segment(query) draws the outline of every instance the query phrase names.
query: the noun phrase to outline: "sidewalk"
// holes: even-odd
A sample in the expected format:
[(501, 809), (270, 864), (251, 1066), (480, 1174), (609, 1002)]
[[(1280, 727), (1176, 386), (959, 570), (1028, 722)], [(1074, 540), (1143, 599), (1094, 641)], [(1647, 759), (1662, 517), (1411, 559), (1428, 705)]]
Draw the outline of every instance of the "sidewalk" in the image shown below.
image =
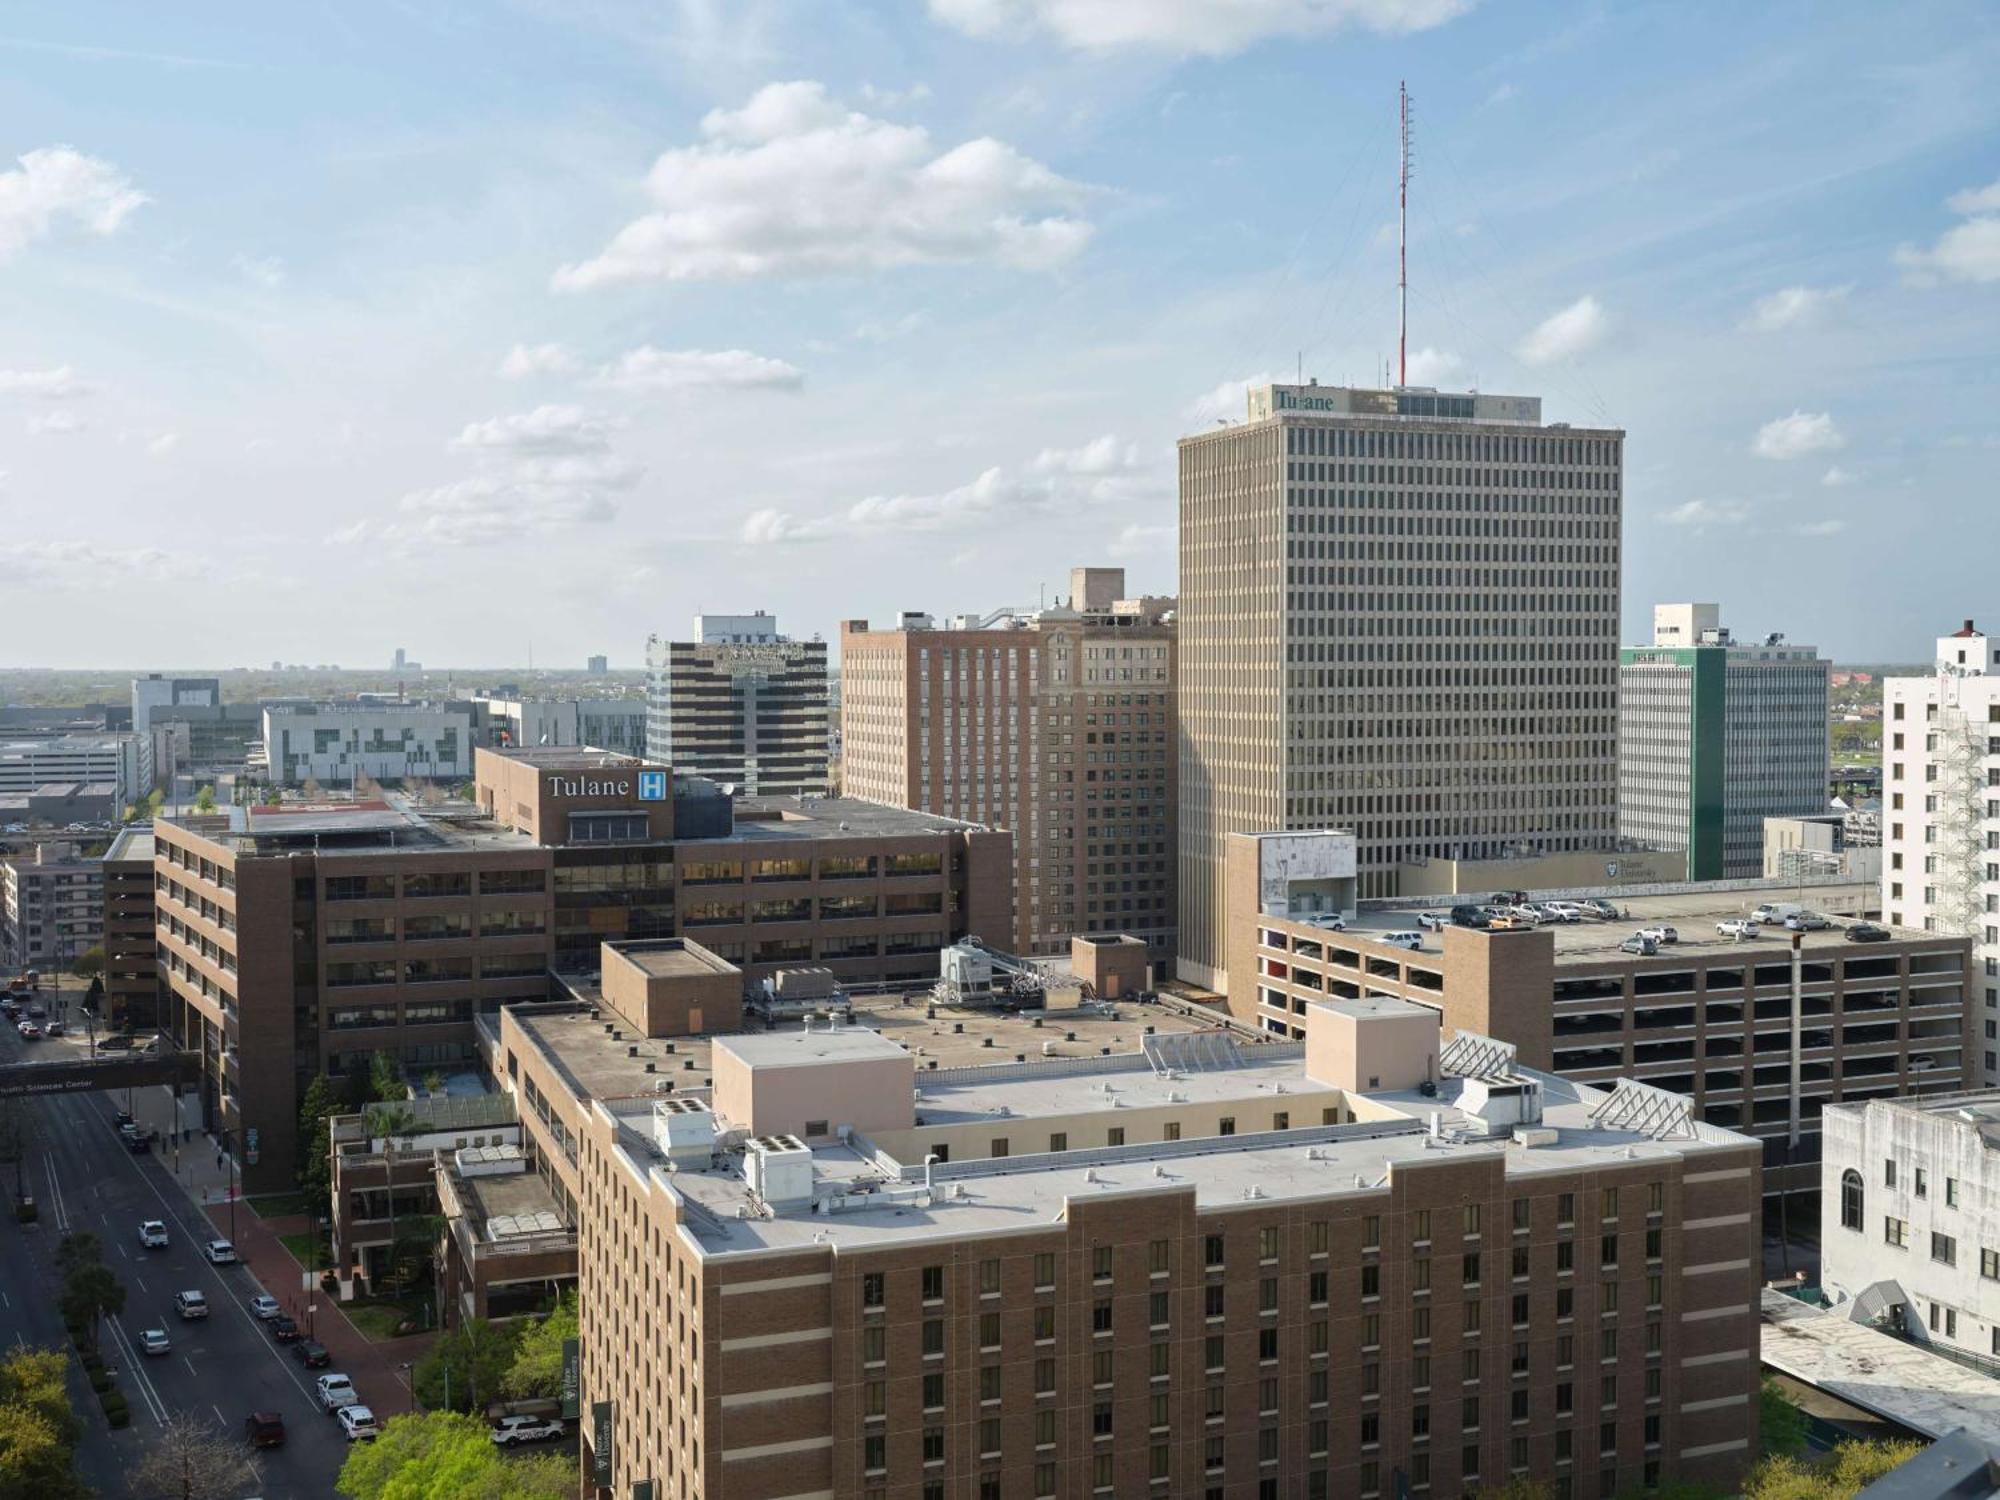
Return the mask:
[(232, 1172), (213, 1140), (196, 1128), (185, 1142), (167, 1139), (174, 1102), (164, 1085), (133, 1090), (132, 1111), (138, 1121), (162, 1132), (155, 1152), (194, 1205), (209, 1218), (219, 1237), (230, 1239), (250, 1273), (311, 1336), (327, 1347), (333, 1369), (347, 1374), (381, 1418), (409, 1410), (410, 1394), (401, 1366), (417, 1364), (428, 1355), (437, 1335), (433, 1331), (374, 1343), (353, 1326), (339, 1308), (338, 1296), (326, 1294), (298, 1263), (278, 1236), (310, 1231), (312, 1225), (303, 1214), (263, 1219), (243, 1200), (231, 1204)]

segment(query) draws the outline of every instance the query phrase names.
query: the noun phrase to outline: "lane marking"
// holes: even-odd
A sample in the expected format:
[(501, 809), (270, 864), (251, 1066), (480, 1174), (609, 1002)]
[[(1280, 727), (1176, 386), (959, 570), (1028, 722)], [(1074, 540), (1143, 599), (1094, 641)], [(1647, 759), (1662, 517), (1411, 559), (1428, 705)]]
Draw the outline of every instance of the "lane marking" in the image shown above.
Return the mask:
[(129, 1373), (137, 1384), (150, 1414), (158, 1425), (164, 1425), (166, 1418), (166, 1407), (142, 1362), (143, 1358), (118, 1318), (112, 1317), (107, 1320), (124, 1355)]
[(191, 1356), (184, 1355), (183, 1360), (190, 1372), (191, 1376), (198, 1378), (198, 1372), (192, 1362)]

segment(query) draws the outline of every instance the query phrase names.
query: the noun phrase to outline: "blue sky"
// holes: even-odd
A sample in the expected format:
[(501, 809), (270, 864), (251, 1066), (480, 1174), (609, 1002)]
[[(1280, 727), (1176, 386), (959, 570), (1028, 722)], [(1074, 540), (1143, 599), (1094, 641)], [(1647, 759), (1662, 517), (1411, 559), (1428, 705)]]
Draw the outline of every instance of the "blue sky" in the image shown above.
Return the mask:
[(0, 5), (0, 595), (11, 603), (0, 663), (220, 666), (278, 659), (374, 663), (400, 644), (431, 665), (639, 659), (648, 631), (682, 632), (693, 612), (772, 608), (795, 634), (908, 608), (977, 612), (1059, 591), (1072, 564), (1123, 562), (1136, 589), (1173, 588), (1174, 437), (1241, 413), (1240, 383), (1261, 375), (1372, 383), (1394, 348), (1395, 89), (1407, 78), (1417, 119), (1411, 238), (1413, 380), (1544, 395), (1548, 419), (1627, 427), (1626, 626), (1637, 639), (1656, 599), (1717, 598), (1739, 632), (1783, 630), (1849, 660), (1915, 658), (1960, 617), (1998, 613), (1991, 540), (2000, 435), (2000, 15), (1988, 4), (1587, 6), (1399, 0), (771, 0), (176, 8)]

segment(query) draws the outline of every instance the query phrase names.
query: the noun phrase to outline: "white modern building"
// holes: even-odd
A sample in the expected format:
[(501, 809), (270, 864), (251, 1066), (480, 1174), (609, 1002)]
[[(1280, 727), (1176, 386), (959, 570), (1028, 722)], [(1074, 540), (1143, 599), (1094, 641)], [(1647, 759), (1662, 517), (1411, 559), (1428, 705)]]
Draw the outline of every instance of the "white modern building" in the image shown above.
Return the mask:
[(673, 642), (654, 635), (647, 640), (646, 756), (656, 763), (672, 765), (677, 772), (708, 777), (747, 796), (824, 795), (828, 792), (828, 697), (827, 646), (823, 639), (797, 641), (779, 634), (775, 616), (760, 611), (747, 615), (697, 615), (693, 640)]
[(269, 777), (278, 784), (295, 785), (314, 780), (329, 790), (349, 785), (362, 775), (380, 782), (463, 781), (473, 777), (473, 713), (470, 707), (374, 703), (266, 708), (262, 719)]
[(2000, 1085), (2000, 832), (1988, 832), (2000, 809), (2000, 747), (2000, 644), (1967, 619), (1960, 630), (1938, 640), (1933, 673), (1926, 677), (1885, 679), (1883, 720), (1882, 897), (1884, 916), (1892, 923), (1974, 938), (1975, 969), (1982, 975), (1973, 1018), (1982, 1083)]
[(29, 795), (50, 784), (109, 784), (115, 788), (114, 805), (119, 807), (143, 798), (153, 786), (153, 758), (149, 740), (133, 732), (0, 740), (0, 795)]
[(1826, 1105), (1822, 1114), (1821, 1285), (1830, 1302), (1857, 1321), (1880, 1324), (1961, 1354), (2000, 1360), (2000, 1091)]
[(73, 845), (43, 843), (28, 854), (0, 863), (0, 960), (16, 968), (60, 968), (102, 941), (104, 896), (101, 860), (80, 858)]
[(168, 677), (155, 673), (131, 680), (132, 732), (142, 737), (149, 735), (155, 710), (178, 707), (218, 707), (222, 701), (220, 679), (213, 677)]
[(1791, 644), (1775, 633), (1753, 643), (1734, 641), (1714, 603), (1656, 604), (1652, 644), (1624, 649), (1619, 656), (1619, 837), (1642, 849), (1687, 849), (1689, 879), (1755, 878), (1764, 871), (1764, 819), (1822, 814), (1828, 808), (1828, 663), (1810, 646)]
[(506, 736), (505, 744), (521, 748), (590, 747), (642, 757), (646, 754), (647, 704), (639, 698), (523, 699), (507, 698), (483, 693), (476, 696), (491, 718), (489, 733), (496, 730)]
[(1544, 423), (1540, 398), (1418, 389), (1350, 389), (1309, 384), (1250, 388), (1246, 420), (1182, 438), (1179, 445), (1179, 969), (1183, 978), (1227, 989), (1225, 859), (1230, 834), (1339, 826), (1357, 835), (1361, 897), (1395, 895), (1400, 863), (1418, 858), (1477, 859), (1609, 849), (1614, 842), (1623, 431)]

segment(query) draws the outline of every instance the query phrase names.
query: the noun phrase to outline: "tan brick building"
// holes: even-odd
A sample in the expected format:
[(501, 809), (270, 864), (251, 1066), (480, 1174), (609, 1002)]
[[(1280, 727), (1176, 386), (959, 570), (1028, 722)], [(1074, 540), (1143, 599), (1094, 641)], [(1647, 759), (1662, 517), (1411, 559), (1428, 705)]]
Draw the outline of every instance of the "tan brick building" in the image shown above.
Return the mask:
[(1240, 1046), (1216, 1032), (1153, 1039), (1153, 1052), (925, 1072), (886, 1038), (846, 1029), (715, 1039), (715, 1091), (661, 1095), (655, 1059), (605, 1052), (594, 1019), (545, 1007), (509, 1007), (488, 1035), (493, 1071), (520, 1095), (526, 1140), (578, 1227), (585, 1491), (715, 1500), (816, 1496), (919, 1500), (1121, 1496), (1311, 1497), (1460, 1496), (1519, 1474), (1547, 1480), (1558, 1496), (1594, 1496), (1679, 1477), (1726, 1484), (1756, 1453), (1759, 1156), (1753, 1140), (1694, 1121), (1642, 1084), (1597, 1091), (1518, 1067), (1498, 1043), (1440, 1053), (1435, 1015), (1402, 1002), (1326, 1002), (1311, 1013), (1346, 1029), (1337, 1044)]
[(1123, 569), (1078, 569), (1072, 571), (1072, 598), (1051, 608), (937, 625), (927, 615), (905, 615), (898, 628), (870, 630), (867, 620), (844, 621), (841, 634), (842, 786), (847, 794), (1003, 827), (1015, 835), (1015, 908), (1005, 928), (978, 932), (988, 942), (1021, 954), (1066, 954), (1072, 934), (1127, 932), (1146, 940), (1161, 960), (1172, 955), (1176, 905), (1175, 635), (1169, 599), (1125, 600)]
[(1610, 848), (1616, 832), (1616, 738), (1623, 432), (1542, 424), (1540, 398), (1313, 386), (1253, 387), (1246, 421), (1183, 438), (1179, 447), (1180, 973), (1196, 982), (1228, 988), (1221, 882), (1228, 834), (1341, 826), (1358, 835), (1362, 897), (1393, 895), (1398, 860)]

